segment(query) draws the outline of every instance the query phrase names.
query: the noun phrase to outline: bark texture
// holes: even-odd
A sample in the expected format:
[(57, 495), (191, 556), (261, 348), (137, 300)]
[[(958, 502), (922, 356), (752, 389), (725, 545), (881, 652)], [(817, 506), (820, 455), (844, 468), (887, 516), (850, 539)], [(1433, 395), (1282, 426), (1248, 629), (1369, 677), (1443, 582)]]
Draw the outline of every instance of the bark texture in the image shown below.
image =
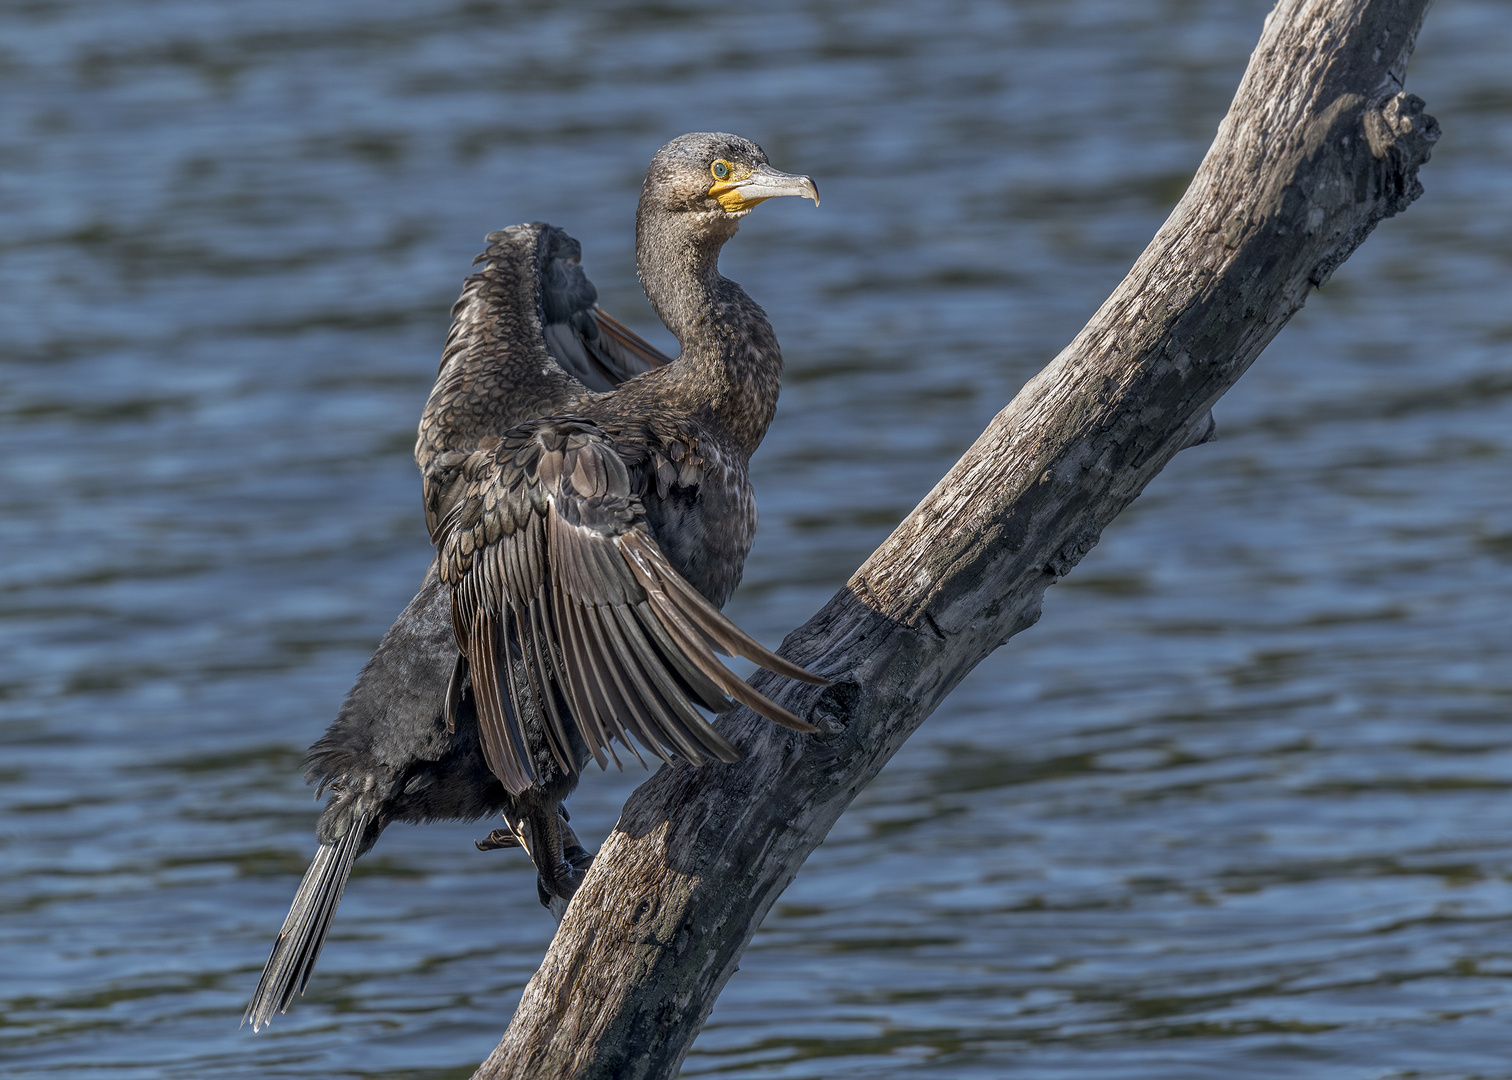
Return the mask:
[(990, 652), (1038, 619), (1044, 591), (1095, 546), (1101, 532), (1177, 452), (1211, 435), (1211, 409), (1290, 318), (1382, 219), (1403, 210), (1422, 192), (1416, 176), (1439, 132), (1420, 100), (1401, 92), (1405, 68), (1429, 0), (1282, 0), (1268, 19), (1237, 95), (1189, 189), (1126, 278), (1071, 344), (1027, 385), (929, 495), (819, 613), (784, 642), (783, 654), (835, 681), (824, 690), (758, 676), (756, 686), (824, 729), (819, 736), (795, 734), (740, 709), (718, 725), (748, 756), (734, 765), (662, 769), (632, 795), (528, 987), (502, 1042), (474, 1079), (673, 1077), (758, 924), (850, 802), (963, 677)]

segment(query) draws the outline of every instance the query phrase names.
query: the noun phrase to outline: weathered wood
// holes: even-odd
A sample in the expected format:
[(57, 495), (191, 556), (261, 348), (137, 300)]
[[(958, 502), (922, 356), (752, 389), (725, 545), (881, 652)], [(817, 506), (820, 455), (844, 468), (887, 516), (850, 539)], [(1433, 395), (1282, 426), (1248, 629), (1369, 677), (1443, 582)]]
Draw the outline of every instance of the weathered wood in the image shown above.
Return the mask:
[(1072, 343), (1026, 386), (939, 484), (826, 606), (785, 642), (784, 654), (836, 680), (822, 691), (765, 677), (757, 685), (825, 728), (821, 736), (798, 736), (740, 710), (719, 725), (748, 755), (733, 766), (662, 769), (631, 796), (498, 1047), (474, 1080), (673, 1076), (758, 924), (850, 802), (958, 682), (988, 653), (1037, 620), (1044, 590), (1090, 551), (1103, 529), (1178, 451), (1208, 437), (1212, 407), (1291, 317), (1383, 218), (1401, 211), (1422, 192), (1416, 176), (1439, 132), (1419, 100), (1402, 93), (1403, 74), (1429, 0), (1283, 0), (1272, 13), (1227, 116), (1189, 189), (1127, 277)]

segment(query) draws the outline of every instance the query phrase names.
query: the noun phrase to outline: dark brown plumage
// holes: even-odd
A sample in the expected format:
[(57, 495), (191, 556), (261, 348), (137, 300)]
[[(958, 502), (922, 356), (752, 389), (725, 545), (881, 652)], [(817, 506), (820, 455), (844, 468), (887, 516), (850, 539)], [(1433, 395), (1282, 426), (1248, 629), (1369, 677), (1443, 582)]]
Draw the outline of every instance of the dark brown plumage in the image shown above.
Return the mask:
[(306, 984), (353, 862), (391, 821), (504, 814), (507, 825), (479, 847), (524, 845), (538, 868), (541, 899), (559, 915), (590, 863), (560, 808), (589, 758), (605, 766), (616, 741), (670, 761), (736, 760), (739, 752), (698, 713), (744, 703), (777, 722), (808, 732), (812, 726), (759, 694), (724, 668), (713, 651), (740, 655), (795, 679), (824, 681), (760, 647), (718, 612), (738, 584), (756, 522), (747, 464), (773, 417), (781, 371), (781, 354), (762, 309), (717, 269), (718, 252), (755, 203), (784, 194), (818, 198), (811, 181), (771, 170), (760, 148), (733, 135), (686, 135), (661, 149), (651, 163), (637, 215), (637, 259), (646, 294), (683, 349), (672, 362), (597, 308), (595, 292), (579, 267), (577, 242), (549, 225), (518, 226), (495, 233), (456, 306), (438, 378), (422, 419), (416, 451), (437, 558), (416, 598), (384, 639), (332, 727), (311, 751), (305, 775), (334, 791), (318, 830), (322, 846), (302, 884), (245, 1017), (260, 1028)]

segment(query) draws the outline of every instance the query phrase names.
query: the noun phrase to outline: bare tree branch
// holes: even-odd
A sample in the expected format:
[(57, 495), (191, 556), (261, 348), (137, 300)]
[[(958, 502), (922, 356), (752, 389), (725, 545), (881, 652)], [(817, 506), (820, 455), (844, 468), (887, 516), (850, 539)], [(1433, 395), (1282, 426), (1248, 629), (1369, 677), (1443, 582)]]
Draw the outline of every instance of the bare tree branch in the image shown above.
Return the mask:
[(826, 730), (819, 736), (796, 735), (741, 710), (722, 719), (721, 729), (748, 752), (736, 765), (661, 770), (632, 795), (524, 995), (505, 1037), (474, 1080), (673, 1076), (761, 919), (847, 806), (958, 682), (990, 652), (1038, 619), (1044, 590), (1089, 552), (1104, 528), (1180, 450), (1209, 437), (1212, 408), (1297, 310), (1383, 219), (1406, 208), (1422, 192), (1416, 176), (1439, 132), (1421, 101), (1400, 91), (1427, 0), (1282, 0), (1272, 13), (1227, 116), (1189, 189), (1126, 278), (1072, 343), (1025, 387), (939, 484), (824, 608), (785, 642), (784, 654), (835, 680), (822, 691), (765, 677), (757, 685)]

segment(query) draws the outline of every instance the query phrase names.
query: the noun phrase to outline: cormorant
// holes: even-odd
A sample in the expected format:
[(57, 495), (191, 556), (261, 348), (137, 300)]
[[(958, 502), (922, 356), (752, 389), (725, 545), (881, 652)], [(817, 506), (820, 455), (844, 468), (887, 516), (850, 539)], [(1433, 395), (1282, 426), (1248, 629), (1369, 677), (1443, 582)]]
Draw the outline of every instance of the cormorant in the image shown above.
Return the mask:
[(648, 171), (637, 213), (637, 265), (646, 295), (683, 350), (672, 362), (596, 307), (596, 292), (581, 271), (577, 241), (540, 222), (491, 234), (482, 269), (465, 283), (416, 445), (428, 525), (438, 553), (418, 593), (383, 639), (330, 728), (307, 757), (305, 777), (334, 793), (316, 829), (321, 846), (306, 873), (244, 1017), (258, 1029), (306, 986), (354, 860), (395, 820), (475, 819), (502, 811), (506, 824), (479, 847), (524, 846), (537, 866), (540, 898), (559, 917), (590, 864), (561, 807), (590, 756), (604, 768), (615, 738), (639, 758), (631, 738), (665, 761), (738, 760), (739, 753), (694, 707), (723, 711), (738, 701), (797, 731), (815, 728), (754, 691), (720, 664), (711, 650), (736, 654), (795, 679), (825, 681), (759, 646), (718, 612), (738, 584), (757, 520), (746, 466), (773, 417), (783, 362), (762, 308), (718, 271), (718, 253), (754, 204), (788, 194), (819, 200), (813, 180), (772, 170), (759, 146), (730, 134), (683, 135), (658, 151)]

